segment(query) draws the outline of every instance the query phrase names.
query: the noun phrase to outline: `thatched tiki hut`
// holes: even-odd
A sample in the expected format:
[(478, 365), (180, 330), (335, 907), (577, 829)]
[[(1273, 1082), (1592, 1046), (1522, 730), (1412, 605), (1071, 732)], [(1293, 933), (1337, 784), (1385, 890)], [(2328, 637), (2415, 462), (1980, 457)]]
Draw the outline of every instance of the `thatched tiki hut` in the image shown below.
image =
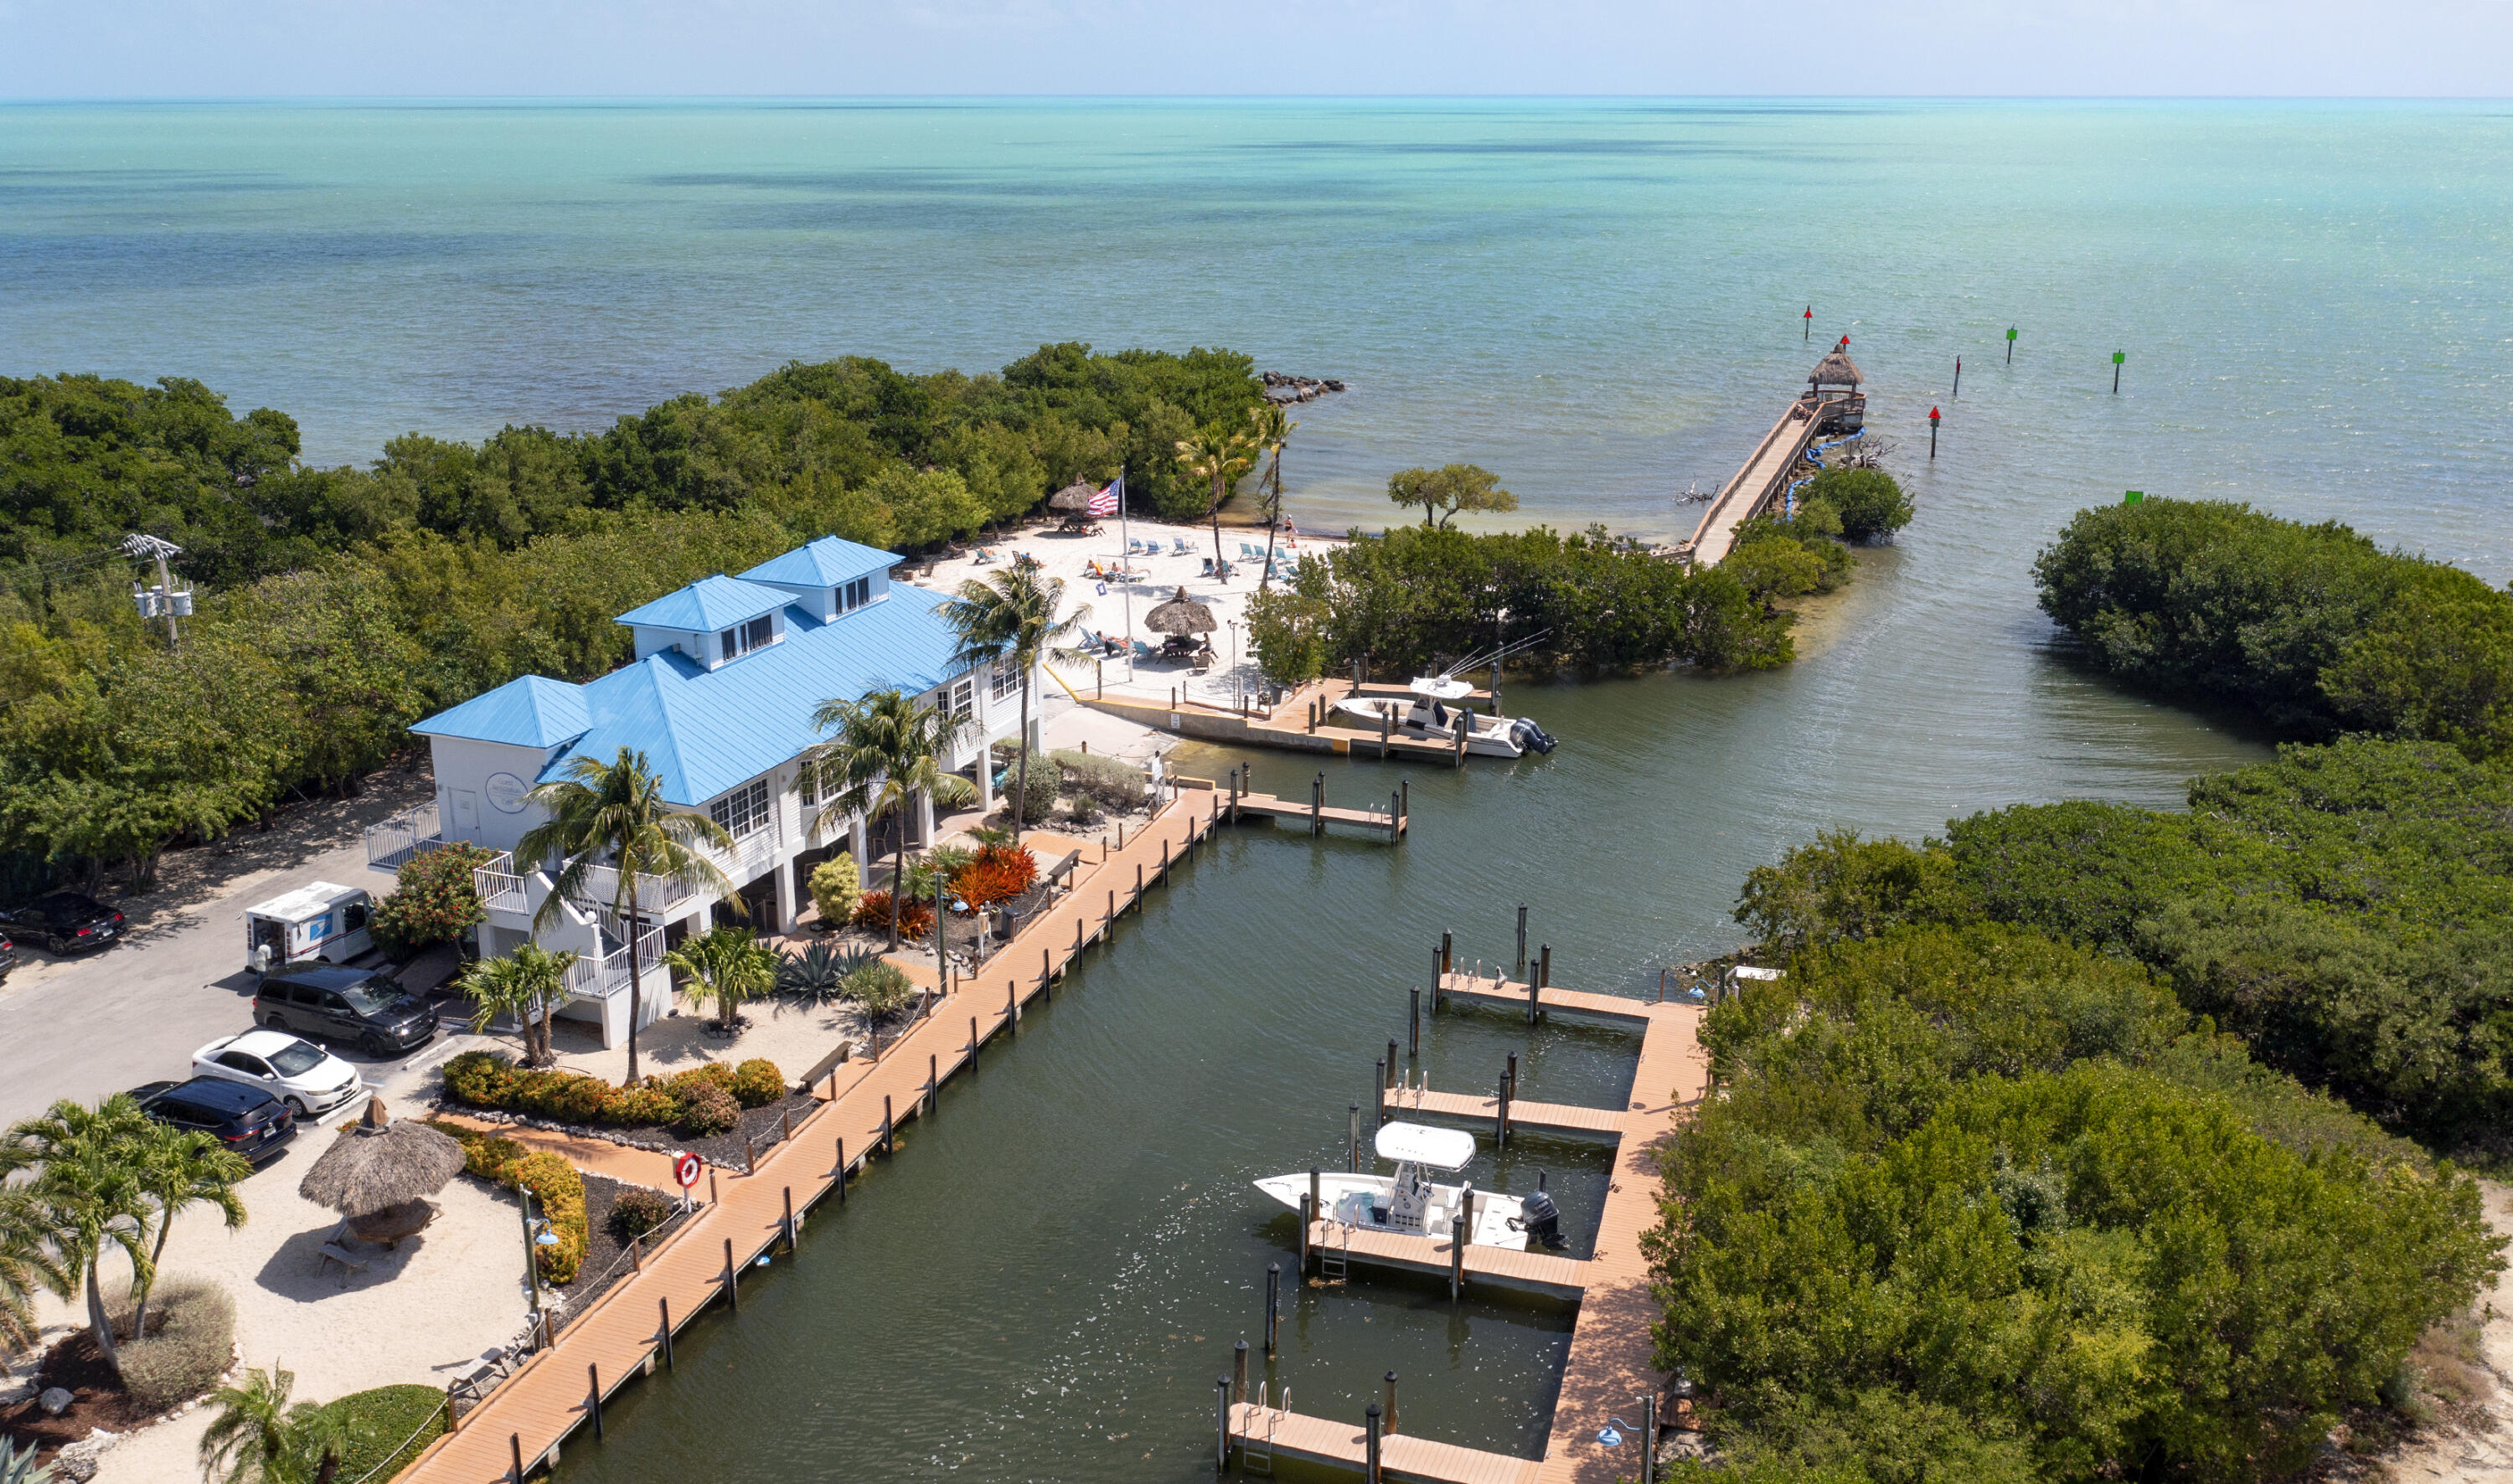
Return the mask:
[(1856, 432), (1862, 428), (1865, 397), (1858, 389), (1863, 376), (1844, 348), (1836, 347), (1817, 364), (1809, 377), (1808, 399), (1817, 403), (1817, 431)]
[(318, 1158), (300, 1182), (299, 1194), (306, 1200), (343, 1212), (353, 1235), (389, 1246), (426, 1227), (437, 1211), (428, 1199), (465, 1166), (461, 1145), (438, 1130), (416, 1120), (391, 1120), (380, 1098), (373, 1098), (360, 1123), (339, 1133), (333, 1146)]
[(1092, 523), (1089, 508), (1091, 500), (1098, 494), (1098, 488), (1085, 481), (1077, 480), (1049, 497), (1048, 506), (1061, 517), (1059, 528), (1066, 530), (1088, 530)]

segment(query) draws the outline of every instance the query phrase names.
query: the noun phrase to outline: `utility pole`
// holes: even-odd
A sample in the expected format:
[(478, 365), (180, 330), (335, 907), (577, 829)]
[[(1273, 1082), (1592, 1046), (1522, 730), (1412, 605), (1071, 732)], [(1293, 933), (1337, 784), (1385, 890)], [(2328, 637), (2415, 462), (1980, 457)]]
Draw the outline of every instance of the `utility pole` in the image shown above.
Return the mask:
[(158, 587), (152, 592), (135, 587), (135, 596), (141, 617), (163, 616), (166, 620), (171, 652), (180, 653), (179, 614), (189, 614), (192, 597), (188, 591), (178, 593), (173, 586), (168, 565), (168, 557), (181, 555), (181, 548), (167, 540), (135, 532), (122, 543), (122, 550), (128, 555), (144, 560), (153, 559), (159, 579)]

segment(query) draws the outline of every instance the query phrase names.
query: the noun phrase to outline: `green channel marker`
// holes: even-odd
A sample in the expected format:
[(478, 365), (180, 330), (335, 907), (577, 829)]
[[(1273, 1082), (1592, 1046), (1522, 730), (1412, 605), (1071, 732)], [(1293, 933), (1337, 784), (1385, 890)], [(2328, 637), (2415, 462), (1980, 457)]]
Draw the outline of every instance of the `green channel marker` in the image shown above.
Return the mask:
[(2125, 352), (2115, 351), (2112, 356), (2112, 362), (2115, 368), (2115, 378), (2112, 390), (2115, 396), (2118, 392), (2122, 366), (2125, 361)]
[(2017, 330), (2012, 326), (2006, 332), (2007, 346), (2006, 360), (2008, 364), (2012, 365), (2014, 346), (2017, 336)]
[(2125, 495), (2124, 504), (2137, 504), (2142, 502), (2144, 496), (2143, 491), (2135, 490), (2128, 490)]

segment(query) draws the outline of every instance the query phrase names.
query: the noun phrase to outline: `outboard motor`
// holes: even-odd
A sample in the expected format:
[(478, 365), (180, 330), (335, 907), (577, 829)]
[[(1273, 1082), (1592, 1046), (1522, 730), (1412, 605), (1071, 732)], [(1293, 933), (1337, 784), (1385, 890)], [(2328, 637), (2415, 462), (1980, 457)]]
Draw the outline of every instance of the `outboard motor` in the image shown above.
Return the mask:
[(1540, 754), (1549, 754), (1557, 744), (1555, 738), (1541, 729), (1532, 719), (1518, 718), (1511, 724), (1511, 735), (1514, 742), (1524, 751), (1531, 751)]
[(1521, 1197), (1522, 1214), (1517, 1223), (1532, 1240), (1549, 1251), (1560, 1251), (1567, 1243), (1560, 1230), (1560, 1214), (1550, 1195), (1540, 1189)]

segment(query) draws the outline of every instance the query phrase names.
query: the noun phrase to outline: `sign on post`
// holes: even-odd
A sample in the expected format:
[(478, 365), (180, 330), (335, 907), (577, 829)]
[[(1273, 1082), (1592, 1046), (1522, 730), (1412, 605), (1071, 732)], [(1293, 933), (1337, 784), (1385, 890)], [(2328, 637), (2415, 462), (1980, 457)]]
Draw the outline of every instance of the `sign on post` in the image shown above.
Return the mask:
[(684, 1210), (689, 1209), (691, 1199), (690, 1193), (702, 1177), (705, 1163), (697, 1152), (684, 1151), (673, 1155), (672, 1169), (673, 1177), (684, 1192)]

